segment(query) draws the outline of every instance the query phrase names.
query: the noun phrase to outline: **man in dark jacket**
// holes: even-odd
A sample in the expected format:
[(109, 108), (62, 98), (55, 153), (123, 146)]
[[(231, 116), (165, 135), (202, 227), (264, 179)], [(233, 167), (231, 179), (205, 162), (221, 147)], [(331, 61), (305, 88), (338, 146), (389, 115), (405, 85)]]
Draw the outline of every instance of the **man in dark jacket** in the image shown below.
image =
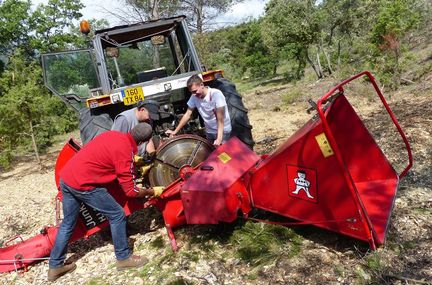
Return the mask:
[(137, 151), (137, 146), (151, 138), (152, 128), (148, 123), (139, 123), (128, 133), (123, 133), (116, 131), (105, 132), (95, 138), (82, 148), (63, 168), (60, 173), (60, 186), (62, 193), (63, 217), (49, 261), (48, 281), (53, 281), (76, 268), (75, 264), (64, 264), (67, 251), (67, 246), (76, 224), (81, 202), (85, 203), (107, 217), (109, 222), (117, 261), (116, 265), (118, 270), (137, 267), (141, 266), (147, 262), (146, 258), (133, 255), (128, 243), (126, 232), (126, 217), (123, 209), (107, 191), (104, 185), (117, 180), (127, 196), (133, 198), (138, 198), (157, 194), (154, 189), (146, 189), (138, 187), (135, 183), (133, 158)]

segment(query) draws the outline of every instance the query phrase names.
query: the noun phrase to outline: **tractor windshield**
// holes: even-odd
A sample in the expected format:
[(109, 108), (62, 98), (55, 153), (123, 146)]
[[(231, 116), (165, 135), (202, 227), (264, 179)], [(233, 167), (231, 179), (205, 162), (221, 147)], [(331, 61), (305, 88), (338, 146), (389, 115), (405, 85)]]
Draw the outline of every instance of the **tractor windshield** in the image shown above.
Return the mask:
[(188, 31), (184, 16), (113, 27), (96, 31), (93, 40), (93, 44), (98, 62), (98, 67), (104, 94), (120, 92), (126, 87), (135, 86), (149, 86), (187, 77), (194, 73), (201, 71), (201, 66)]
[(91, 53), (89, 50), (76, 50), (78, 51), (73, 51), (57, 53), (43, 54), (41, 57), (43, 68), (45, 84), (52, 92), (56, 94), (69, 105), (78, 110), (85, 104), (86, 99), (93, 95), (99, 95), (100, 91), (100, 85), (99, 80)]
[(182, 55), (174, 33), (168, 37), (162, 36), (157, 37), (158, 43), (154, 38), (143, 41), (135, 42), (131, 44), (121, 45), (117, 47), (109, 47), (105, 48), (104, 52), (106, 60), (108, 73), (111, 85), (111, 89), (115, 89), (121, 87), (171, 76), (189, 71), (188, 63)]

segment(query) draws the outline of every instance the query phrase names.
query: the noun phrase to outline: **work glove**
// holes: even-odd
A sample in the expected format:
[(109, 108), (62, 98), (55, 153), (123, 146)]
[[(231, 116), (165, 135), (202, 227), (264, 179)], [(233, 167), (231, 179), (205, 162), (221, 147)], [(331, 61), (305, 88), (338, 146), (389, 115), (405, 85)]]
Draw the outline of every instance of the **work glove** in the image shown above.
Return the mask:
[(145, 165), (140, 168), (140, 172), (142, 176), (146, 176), (150, 170), (151, 168), (154, 164), (155, 163), (153, 163)]
[(154, 191), (154, 195), (155, 197), (159, 197), (163, 192), (165, 189), (165, 187), (163, 186), (156, 186), (152, 187)]
[(138, 155), (134, 155), (134, 156), (133, 160), (135, 164), (141, 163), (143, 161), (143, 157), (142, 157)]

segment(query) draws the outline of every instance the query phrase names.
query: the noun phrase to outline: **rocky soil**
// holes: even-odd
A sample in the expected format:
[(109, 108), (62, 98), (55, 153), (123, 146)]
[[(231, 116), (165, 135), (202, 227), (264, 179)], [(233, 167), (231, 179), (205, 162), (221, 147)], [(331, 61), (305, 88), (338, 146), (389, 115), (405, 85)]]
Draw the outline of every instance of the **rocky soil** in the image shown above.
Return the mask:
[[(78, 267), (76, 271), (59, 279), (55, 284), (372, 284), (432, 284), (432, 138), (432, 109), (429, 104), (432, 97), (432, 76), (421, 84), (403, 87), (400, 91), (386, 96), (411, 144), (414, 158), (414, 165), (406, 177), (402, 178), (394, 207), (386, 244), (373, 252), (364, 244), (349, 238), (310, 227), (293, 229), (299, 241), (299, 249), (293, 252), (294, 242), (289, 240), (279, 245), (275, 256), (263, 262), (249, 262), (239, 257), (238, 246), (223, 236), (233, 234), (232, 228), (223, 229), (211, 226), (187, 226), (175, 231), (181, 249), (176, 253), (172, 253), (161, 217), (155, 209), (142, 210), (132, 215), (131, 222), (135, 230), (129, 238), (136, 254), (148, 256), (150, 263), (142, 269), (116, 272), (112, 245), (108, 233), (98, 233), (88, 239), (76, 242), (70, 247), (69, 260), (76, 261)], [(38, 234), (42, 226), (55, 223), (54, 200), (56, 192), (53, 167), (61, 142), (44, 159), (44, 170), (38, 170), (31, 158), (16, 165), (13, 170), (0, 175), (0, 246), (18, 233), (25, 239)], [(282, 100), (291, 89), (289, 85), (276, 88), (260, 88), (244, 96), (245, 103), (249, 110), (257, 152), (262, 154), (271, 152), (311, 117), (305, 110), (309, 107), (306, 102), (309, 97), (316, 99), (327, 91), (338, 80), (330, 79), (322, 82), (314, 82), (304, 88), (304, 94), (292, 104), (286, 104)], [(372, 95), (364, 95), (367, 88), (358, 83), (348, 96), (383, 150), (395, 165), (396, 170), (401, 171), (407, 162), (407, 156), (386, 115)], [(14, 272), (0, 274), (0, 284), (45, 284), (48, 267), (47, 262), (41, 262), (29, 267), (28, 272)]]

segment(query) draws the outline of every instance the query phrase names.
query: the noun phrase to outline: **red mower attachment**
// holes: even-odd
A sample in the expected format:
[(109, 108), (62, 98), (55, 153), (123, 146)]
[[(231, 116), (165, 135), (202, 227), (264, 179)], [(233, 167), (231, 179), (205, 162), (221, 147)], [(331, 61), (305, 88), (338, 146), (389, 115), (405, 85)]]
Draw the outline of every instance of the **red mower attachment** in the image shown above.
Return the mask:
[[(258, 156), (238, 139), (233, 138), (212, 152), (202, 163), (195, 167), (186, 166), (179, 168), (179, 178), (168, 185), (160, 197), (151, 199), (144, 203), (137, 199), (127, 199), (116, 183), (109, 185), (108, 190), (124, 209), (127, 215), (145, 207), (154, 206), (161, 211), (173, 250), (178, 250), (173, 231), (174, 227), (186, 224), (215, 224), (221, 222), (232, 222), (240, 215), (246, 219), (252, 208), (261, 209), (296, 220), (291, 225), (309, 224), (368, 242), (372, 250), (384, 243), (400, 178), (405, 175), (412, 165), (411, 149), (406, 137), (371, 74), (365, 71), (339, 84), (318, 100), (314, 108), (318, 113), (277, 149), (268, 155)], [(359, 77), (366, 77), (372, 85), (403, 140), (408, 154), (408, 165), (398, 175), (344, 95), (344, 86)], [(28, 264), (49, 255), (57, 232), (54, 226), (45, 233), (23, 242), (0, 249), (0, 272), (23, 268)], [(106, 218), (84, 204), (80, 211), (80, 217), (71, 241), (91, 235), (107, 225)], [(65, 164), (81, 147), (71, 139), (61, 151), (56, 164), (56, 181), (58, 186), (58, 173)], [(57, 200), (61, 201), (60, 191)]]
[[(303, 224), (307, 223), (359, 239), (367, 241), (372, 249), (384, 243), (387, 230), (400, 176), (404, 176), (413, 163), (410, 146), (402, 130), (379, 89), (372, 75), (368, 72), (363, 72), (339, 84), (318, 100), (316, 108), (320, 117), (312, 119), (281, 146), (260, 163), (253, 173), (250, 189), (254, 207), (276, 213), (299, 221)], [(408, 154), (409, 163), (399, 176), (395, 171), (344, 95), (344, 86), (353, 80), (363, 76), (367, 76), (404, 141)]]

